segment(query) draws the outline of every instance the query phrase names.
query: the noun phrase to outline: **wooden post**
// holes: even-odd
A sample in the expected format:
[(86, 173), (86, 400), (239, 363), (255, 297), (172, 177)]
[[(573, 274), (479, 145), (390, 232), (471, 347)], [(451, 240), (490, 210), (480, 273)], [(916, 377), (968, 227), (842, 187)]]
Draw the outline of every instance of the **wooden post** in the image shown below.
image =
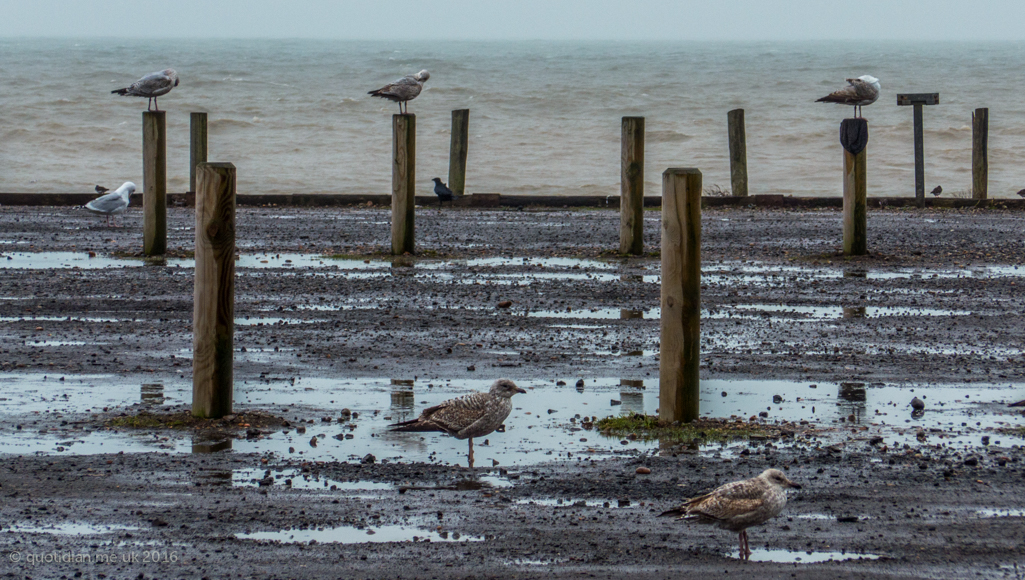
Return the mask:
[(988, 108), (977, 108), (973, 114), (973, 135), (972, 174), (972, 190), (973, 198), (977, 200), (987, 200), (988, 194)]
[(644, 117), (623, 117), (621, 139), (621, 186), (620, 209), (621, 216), (620, 237), (620, 254), (639, 255), (643, 254), (644, 173), (644, 155), (645, 121)]
[(144, 229), (143, 252), (147, 257), (166, 254), (166, 122), (165, 111), (145, 111), (143, 115), (143, 177), (144, 193), (143, 197), (144, 213)]
[(193, 416), (206, 418), (218, 418), (232, 413), (233, 399), (233, 358), (235, 242), (236, 169), (232, 163), (202, 163), (197, 168), (197, 177), (195, 237), (195, 258), (193, 340)]
[[(864, 134), (860, 149), (853, 147), (858, 152), (852, 153), (845, 144), (843, 154), (844, 175), (843, 180), (843, 251), (845, 255), (867, 255), (867, 150), (868, 132), (867, 123), (862, 119), (847, 119), (842, 122), (850, 126), (848, 133), (854, 135), (863, 127)], [(842, 126), (841, 135), (846, 131)]]
[(190, 192), (196, 192), (197, 183), (196, 168), (198, 164), (207, 162), (208, 141), (207, 138), (207, 113), (203, 112), (192, 112), (190, 118)]
[(728, 112), (728, 130), (731, 174), (731, 188), (733, 196), (742, 197), (748, 197), (748, 180), (746, 150), (746, 133), (743, 109), (736, 109)]
[(392, 254), (414, 253), (415, 245), (414, 237), (415, 201), (415, 115), (411, 114), (393, 115), (393, 174), (392, 197), (392, 222), (391, 226), (392, 242)]
[(450, 152), (450, 164), (448, 180), (448, 186), (457, 197), (465, 194), (466, 163), (468, 150), (468, 135), (469, 109), (452, 110), (452, 122)]
[(661, 240), (661, 297), (659, 417), (662, 422), (693, 421), (699, 416), (700, 319), (701, 213), (702, 175), (698, 169), (667, 169), (663, 175), (663, 194)]
[(923, 103), (913, 103), (914, 142), (915, 168), (915, 194), (918, 207), (925, 208), (924, 158), (923, 108)]

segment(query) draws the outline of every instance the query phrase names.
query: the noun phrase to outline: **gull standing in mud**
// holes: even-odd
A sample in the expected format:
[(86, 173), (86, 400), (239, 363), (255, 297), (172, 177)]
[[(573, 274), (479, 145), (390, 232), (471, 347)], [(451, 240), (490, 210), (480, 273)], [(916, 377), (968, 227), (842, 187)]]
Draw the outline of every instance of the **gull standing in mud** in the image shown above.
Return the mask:
[(881, 87), (878, 79), (869, 75), (864, 75), (857, 78), (850, 78), (846, 79), (849, 85), (815, 101), (851, 105), (855, 107), (855, 119), (860, 116), (859, 108), (863, 106), (874, 103), (879, 97)]
[(469, 440), (468, 463), (471, 470), (473, 469), (473, 438), (488, 435), (500, 427), (512, 410), (511, 397), (518, 393), (527, 393), (524, 389), (518, 387), (509, 379), (498, 379), (493, 383), (488, 392), (476, 392), (460, 397), (444, 401), (438, 405), (425, 409), (417, 419), (390, 425), (390, 431), (419, 432), (444, 432), (457, 438)]
[[(408, 102), (418, 96), (423, 89), (424, 84), (430, 77), (428, 70), (422, 70), (414, 75), (408, 75), (389, 84), (379, 89), (367, 93), (373, 96), (384, 98), (399, 103), (400, 110), (400, 114), (408, 113)], [(407, 104), (404, 112), (403, 110), (403, 103)]]
[(156, 106), (156, 110), (159, 111), (159, 106), (156, 98), (168, 93), (179, 84), (179, 77), (174, 69), (166, 69), (145, 76), (127, 87), (111, 91), (111, 93), (123, 96), (133, 96), (149, 98), (147, 110), (151, 110), (151, 106)]
[(801, 489), (800, 485), (792, 482), (778, 469), (768, 469), (755, 478), (725, 484), (707, 494), (690, 499), (679, 506), (664, 512), (660, 516), (675, 516), (679, 519), (694, 521), (703, 524), (716, 524), (719, 528), (739, 533), (740, 559), (748, 559), (751, 554), (746, 531), (748, 527), (762, 524), (782, 513), (787, 501), (786, 488)]
[(111, 216), (124, 212), (130, 204), (130, 195), (136, 192), (136, 187), (134, 183), (130, 182), (126, 182), (115, 191), (102, 196), (87, 203), (84, 208), (92, 213), (105, 216), (109, 226)]

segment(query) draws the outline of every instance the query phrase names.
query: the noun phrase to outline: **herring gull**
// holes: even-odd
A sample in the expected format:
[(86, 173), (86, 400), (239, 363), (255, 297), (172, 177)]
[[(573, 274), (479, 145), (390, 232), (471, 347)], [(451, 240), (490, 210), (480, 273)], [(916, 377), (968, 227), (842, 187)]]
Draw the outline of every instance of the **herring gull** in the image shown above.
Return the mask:
[(106, 216), (108, 225), (111, 216), (125, 211), (129, 204), (131, 194), (135, 193), (136, 187), (134, 183), (130, 182), (126, 182), (115, 191), (102, 196), (87, 203), (84, 207), (92, 213)]
[(860, 116), (859, 107), (873, 103), (878, 99), (881, 88), (878, 78), (868, 75), (864, 75), (857, 78), (846, 80), (849, 85), (815, 101), (851, 105), (855, 107), (855, 117)]
[(418, 96), (423, 89), (423, 85), (430, 77), (428, 70), (422, 70), (414, 75), (408, 75), (391, 83), (379, 89), (367, 92), (370, 95), (387, 99), (399, 103), (401, 115), (403, 112), (403, 103), (406, 103), (406, 107), (405, 112), (408, 113), (408, 102)]
[(115, 90), (110, 92), (124, 96), (133, 96), (149, 98), (147, 110), (151, 110), (151, 106), (156, 106), (156, 110), (159, 111), (159, 106), (156, 98), (166, 94), (179, 84), (179, 77), (174, 69), (166, 69), (161, 71), (148, 74), (127, 87)]
[(715, 524), (720, 528), (739, 533), (740, 551), (741, 559), (748, 559), (751, 554), (746, 531), (748, 527), (762, 524), (780, 514), (787, 502), (786, 488), (800, 489), (801, 486), (792, 482), (778, 469), (767, 469), (755, 478), (724, 484), (707, 494), (690, 499), (679, 506), (660, 514), (660, 516), (676, 516), (680, 519), (691, 520), (704, 524)]
[(468, 462), (471, 470), (473, 466), (473, 438), (488, 435), (500, 427), (512, 410), (511, 398), (514, 394), (527, 392), (507, 379), (498, 379), (493, 383), (488, 392), (477, 392), (447, 400), (435, 406), (425, 409), (417, 419), (389, 425), (391, 431), (420, 432), (444, 432), (457, 438), (469, 440)]

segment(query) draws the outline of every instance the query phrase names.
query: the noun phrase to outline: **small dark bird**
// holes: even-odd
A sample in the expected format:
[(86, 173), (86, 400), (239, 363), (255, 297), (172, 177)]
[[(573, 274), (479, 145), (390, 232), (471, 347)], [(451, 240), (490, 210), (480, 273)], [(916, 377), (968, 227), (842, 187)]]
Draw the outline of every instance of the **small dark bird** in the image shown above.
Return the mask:
[(943, 191), (941, 186), (936, 186), (938, 187), (934, 188), (931, 192), (934, 196), (938, 196), (942, 194), (942, 190)]
[(439, 210), (443, 201), (449, 201), (451, 205), (453, 197), (453, 191), (446, 186), (439, 178), (436, 177), (431, 180), (435, 182), (434, 193), (439, 197)]
[(95, 188), (96, 193), (101, 194), (103, 194), (109, 191), (109, 189), (99, 185), (96, 185)]
[(914, 397), (911, 402), (912, 408), (917, 411), (921, 411), (925, 409), (925, 404), (922, 400), (917, 397)]
[(473, 438), (486, 436), (502, 426), (512, 409), (511, 397), (517, 393), (527, 393), (524, 389), (518, 387), (509, 379), (499, 379), (494, 382), (488, 392), (476, 392), (460, 397), (444, 401), (438, 405), (425, 409), (417, 419), (390, 425), (390, 431), (423, 432), (443, 432), (460, 439), (469, 439), (468, 458), (469, 467), (473, 469)]
[(1017, 195), (1021, 197), (1025, 198), (1025, 189), (1024, 189), (1017, 191)]

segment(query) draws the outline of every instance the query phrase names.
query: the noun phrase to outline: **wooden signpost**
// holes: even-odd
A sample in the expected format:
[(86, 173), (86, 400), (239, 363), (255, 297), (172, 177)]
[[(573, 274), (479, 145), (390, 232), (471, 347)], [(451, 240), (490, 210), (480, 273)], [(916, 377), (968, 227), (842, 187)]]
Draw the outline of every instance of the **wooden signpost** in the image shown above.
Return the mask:
[(927, 105), (939, 105), (939, 93), (909, 93), (897, 95), (897, 106), (913, 106), (914, 126), (915, 181), (915, 193), (917, 204), (920, 208), (925, 206), (924, 159), (924, 148), (922, 106)]

